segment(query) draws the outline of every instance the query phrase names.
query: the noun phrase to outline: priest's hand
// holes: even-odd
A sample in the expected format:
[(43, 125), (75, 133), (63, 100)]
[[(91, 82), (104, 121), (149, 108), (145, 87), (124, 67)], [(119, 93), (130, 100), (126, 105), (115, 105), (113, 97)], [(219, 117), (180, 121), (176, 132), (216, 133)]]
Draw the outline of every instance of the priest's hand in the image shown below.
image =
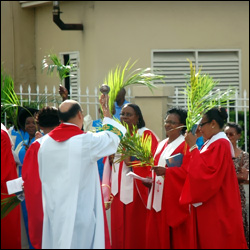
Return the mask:
[(103, 115), (105, 117), (107, 117), (112, 118), (112, 114), (111, 116), (108, 103), (109, 101), (109, 96), (107, 95), (102, 94), (100, 97), (99, 101), (102, 107)]

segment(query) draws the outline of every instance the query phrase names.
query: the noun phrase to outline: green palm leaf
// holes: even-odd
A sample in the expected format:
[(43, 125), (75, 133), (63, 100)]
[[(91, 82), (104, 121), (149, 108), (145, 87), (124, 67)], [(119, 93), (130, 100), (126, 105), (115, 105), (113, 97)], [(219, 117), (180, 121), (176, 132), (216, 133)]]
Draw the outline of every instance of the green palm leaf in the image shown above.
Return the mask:
[(184, 92), (187, 98), (187, 109), (188, 109), (186, 121), (187, 131), (191, 131), (193, 127), (202, 117), (208, 110), (214, 107), (219, 106), (223, 106), (233, 95), (235, 91), (234, 89), (229, 87), (225, 92), (221, 92), (218, 88), (213, 94), (212, 91), (219, 82), (214, 80), (208, 75), (200, 75), (201, 68), (198, 72), (199, 73), (195, 73), (195, 65), (193, 68), (191, 60), (187, 59), (190, 63), (190, 77), (189, 81), (186, 85), (186, 88)]
[(118, 163), (122, 161), (126, 158), (132, 156), (136, 157), (139, 160), (137, 161), (130, 166), (134, 167), (142, 167), (146, 165), (149, 166), (154, 166), (154, 162), (153, 155), (151, 151), (152, 139), (151, 135), (148, 135), (144, 137), (139, 135), (137, 131), (137, 127), (133, 125), (133, 129), (132, 134), (131, 134), (128, 128), (127, 124), (124, 125), (127, 127), (127, 132), (123, 138), (122, 138), (118, 147), (117, 153), (120, 154), (120, 158), (114, 162)]
[(5, 73), (2, 67), (1, 72), (1, 116), (6, 112), (8, 116), (17, 129), (23, 141), (24, 141), (22, 135), (19, 130), (18, 119), (17, 120), (18, 114), (18, 107), (22, 107), (24, 109), (33, 117), (33, 116), (29, 110), (25, 107), (21, 106), (20, 100), (19, 99), (14, 89), (14, 82), (11, 76)]
[(21, 200), (15, 195), (13, 196), (2, 199), (1, 200), (1, 219), (2, 219), (8, 215), (11, 211), (21, 203)]
[(1, 114), (4, 114), (6, 111), (6, 113), (12, 120), (13, 124), (17, 127), (17, 120), (18, 106), (20, 106), (20, 101), (18, 97), (15, 92), (14, 87), (14, 82), (11, 76), (6, 73), (2, 67), (1, 70)]
[(154, 80), (161, 80), (165, 77), (164, 76), (155, 74), (150, 72), (152, 68), (148, 68), (144, 69), (139, 68), (131, 72), (131, 70), (136, 63), (138, 61), (136, 61), (129, 66), (130, 60), (130, 58), (126, 63), (123, 69), (118, 65), (114, 70), (110, 70), (107, 77), (105, 77), (104, 84), (108, 85), (110, 87), (109, 98), (109, 104), (110, 112), (112, 113), (116, 97), (119, 91), (123, 88), (132, 85), (136, 84), (140, 84), (146, 86), (152, 91), (156, 87), (153, 83)]
[(60, 79), (60, 84), (62, 84), (63, 79), (64, 79), (70, 76), (74, 76), (70, 74), (70, 71), (76, 69), (76, 66), (72, 64), (69, 64), (69, 62), (65, 65), (61, 63), (61, 62), (57, 56), (57, 55), (52, 53), (48, 55), (48, 57), (47, 59), (46, 55), (42, 61), (42, 71), (47, 68), (47, 74), (52, 74), (55, 68), (57, 71), (58, 75)]

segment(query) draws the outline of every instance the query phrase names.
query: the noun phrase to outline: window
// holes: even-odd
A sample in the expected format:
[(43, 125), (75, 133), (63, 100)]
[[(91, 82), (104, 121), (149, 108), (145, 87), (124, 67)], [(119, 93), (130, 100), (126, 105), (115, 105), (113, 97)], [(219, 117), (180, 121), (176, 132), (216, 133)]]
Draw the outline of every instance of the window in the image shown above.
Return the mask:
[(71, 71), (70, 74), (71, 76), (64, 79), (64, 83), (65, 89), (66, 87), (68, 91), (71, 99), (78, 100), (78, 91), (80, 87), (80, 80), (79, 61), (79, 52), (70, 52), (66, 53), (60, 53), (60, 58), (63, 64), (66, 65), (67, 63), (72, 64), (77, 66), (77, 68)]
[[(219, 82), (216, 89), (226, 90), (229, 86), (234, 87), (239, 91), (241, 87), (240, 58), (240, 50), (235, 50), (152, 50), (152, 66), (157, 72), (159, 74), (166, 76), (164, 80), (166, 84), (170, 85), (175, 87), (175, 97), (173, 100), (173, 105), (177, 103), (182, 103), (184, 106), (185, 102), (182, 92), (186, 85), (190, 71), (190, 66), (187, 58), (192, 61), (196, 68), (196, 73), (201, 67), (201, 74), (209, 74), (214, 80)], [(155, 81), (154, 84), (162, 84), (162, 81)]]

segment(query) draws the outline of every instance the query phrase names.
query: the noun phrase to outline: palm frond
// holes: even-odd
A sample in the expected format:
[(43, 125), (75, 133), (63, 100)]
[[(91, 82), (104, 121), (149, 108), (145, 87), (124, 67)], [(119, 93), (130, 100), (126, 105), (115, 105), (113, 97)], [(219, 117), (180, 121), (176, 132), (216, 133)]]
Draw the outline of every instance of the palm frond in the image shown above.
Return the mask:
[(117, 152), (120, 156), (121, 157), (115, 161), (118, 163), (122, 161), (126, 158), (132, 156), (136, 157), (139, 161), (132, 162), (132, 167), (142, 167), (146, 165), (149, 166), (153, 166), (154, 162), (153, 155), (151, 151), (152, 139), (151, 135), (148, 135), (144, 137), (139, 135), (137, 131), (137, 127), (135, 125), (133, 128), (132, 135), (130, 132), (127, 125), (125, 124), (127, 128), (127, 132), (125, 136), (121, 139)]
[(60, 84), (62, 84), (63, 79), (64, 79), (70, 76), (74, 76), (70, 74), (71, 71), (76, 69), (76, 65), (67, 63), (66, 65), (62, 64), (60, 60), (57, 56), (57, 55), (52, 53), (48, 55), (48, 57), (47, 59), (46, 55), (42, 61), (42, 73), (47, 67), (47, 74), (52, 74), (55, 68), (57, 71), (58, 75), (60, 79)]
[(14, 196), (6, 197), (8, 198), (1, 199), (1, 219), (2, 219), (8, 215), (11, 211), (21, 203), (21, 201), (15, 194)]
[(2, 67), (1, 70), (1, 113), (6, 113), (11, 118), (14, 125), (17, 126), (17, 122), (18, 106), (20, 106), (20, 101), (18, 97), (15, 92), (14, 87), (14, 82), (11, 76), (6, 73)]
[(139, 68), (131, 72), (130, 72), (132, 68), (133, 68), (137, 61), (133, 62), (130, 66), (130, 58), (126, 63), (123, 69), (118, 65), (114, 70), (110, 70), (107, 77), (105, 77), (104, 84), (108, 85), (110, 87), (109, 98), (109, 104), (110, 112), (112, 113), (116, 97), (119, 91), (123, 88), (131, 85), (138, 84), (146, 86), (153, 92), (153, 89), (157, 87), (153, 84), (154, 79), (155, 80), (161, 80), (165, 77), (164, 76), (151, 73), (151, 68), (149, 68), (143, 69)]
[(189, 81), (186, 85), (186, 88), (184, 92), (187, 98), (187, 109), (188, 109), (186, 121), (187, 131), (191, 131), (193, 126), (197, 123), (206, 112), (210, 109), (217, 106), (223, 106), (233, 95), (235, 90), (230, 87), (224, 92), (222, 92), (218, 89), (213, 93), (212, 91), (219, 82), (213, 80), (213, 78), (208, 75), (200, 75), (201, 69), (199, 69), (198, 73), (195, 73), (195, 66), (193, 66), (191, 60), (187, 59), (190, 63), (190, 77)]

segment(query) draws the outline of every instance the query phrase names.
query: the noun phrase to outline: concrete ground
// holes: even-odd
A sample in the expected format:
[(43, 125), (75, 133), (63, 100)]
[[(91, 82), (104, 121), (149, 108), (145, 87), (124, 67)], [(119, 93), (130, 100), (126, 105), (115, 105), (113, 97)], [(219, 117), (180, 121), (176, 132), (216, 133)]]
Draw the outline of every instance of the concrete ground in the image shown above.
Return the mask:
[[(248, 222), (248, 226), (249, 224), (249, 184), (245, 184), (244, 187), (246, 194), (247, 206)], [(107, 219), (108, 221), (109, 229), (110, 231), (110, 209), (108, 210), (106, 210)], [(111, 237), (111, 231), (110, 233), (110, 239)]]

